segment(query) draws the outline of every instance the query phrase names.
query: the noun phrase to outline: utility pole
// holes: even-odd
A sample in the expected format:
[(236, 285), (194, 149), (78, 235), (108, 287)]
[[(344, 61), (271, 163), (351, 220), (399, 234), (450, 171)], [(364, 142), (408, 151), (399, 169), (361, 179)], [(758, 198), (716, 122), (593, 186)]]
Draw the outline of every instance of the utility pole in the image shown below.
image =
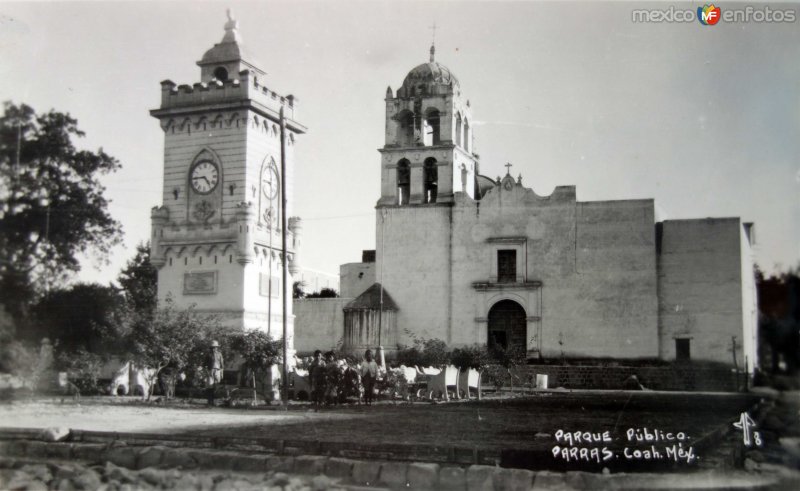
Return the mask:
[(281, 204), (279, 211), (281, 218), (282, 258), (282, 300), (283, 304), (282, 315), (283, 339), (283, 366), (282, 389), (282, 402), (284, 406), (288, 406), (288, 365), (287, 312), (288, 308), (287, 295), (288, 268), (287, 239), (286, 233), (287, 227), (287, 222), (286, 213), (287, 207), (286, 184), (286, 127), (284, 115), (284, 109), (282, 105), (279, 112), (280, 124), (280, 152), (281, 170), (280, 175), (281, 183), (280, 188)]

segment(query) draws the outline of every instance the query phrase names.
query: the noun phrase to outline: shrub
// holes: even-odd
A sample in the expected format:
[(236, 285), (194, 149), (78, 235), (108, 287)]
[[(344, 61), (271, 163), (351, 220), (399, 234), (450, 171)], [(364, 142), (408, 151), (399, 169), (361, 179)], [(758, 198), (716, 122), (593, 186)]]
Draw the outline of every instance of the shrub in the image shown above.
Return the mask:
[(454, 349), (450, 355), (451, 363), (461, 370), (474, 369), (481, 371), (491, 362), (491, 357), (487, 347), (476, 344), (475, 345)]
[[(402, 364), (408, 366), (443, 366), (450, 363), (450, 354), (447, 350), (447, 346), (445, 342), (436, 338), (429, 339), (413, 337), (414, 342), (414, 346), (410, 347), (398, 346), (397, 359), (398, 364)], [(412, 335), (409, 331), (405, 333)]]
[(56, 356), (56, 364), (57, 368), (68, 373), (68, 380), (77, 387), (81, 394), (95, 394), (100, 392), (98, 385), (98, 380), (104, 361), (102, 356), (97, 354), (91, 353), (82, 349), (72, 351), (61, 351)]

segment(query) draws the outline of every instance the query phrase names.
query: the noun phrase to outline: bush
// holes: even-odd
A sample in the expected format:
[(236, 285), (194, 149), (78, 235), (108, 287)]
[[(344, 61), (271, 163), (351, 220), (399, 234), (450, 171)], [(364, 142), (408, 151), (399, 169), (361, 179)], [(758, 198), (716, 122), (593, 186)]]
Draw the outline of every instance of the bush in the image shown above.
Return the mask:
[[(409, 366), (434, 366), (439, 367), (444, 366), (450, 363), (450, 354), (447, 350), (447, 346), (445, 342), (436, 338), (431, 339), (419, 338), (414, 337), (414, 346), (410, 347), (398, 346), (397, 359), (397, 363)], [(409, 334), (409, 331), (405, 331)]]
[(491, 362), (491, 357), (487, 347), (476, 344), (475, 345), (454, 349), (450, 355), (451, 363), (461, 370), (471, 369), (482, 370)]
[(63, 351), (58, 353), (56, 357), (56, 367), (61, 371), (66, 371), (70, 382), (74, 384), (83, 395), (94, 394), (101, 392), (98, 381), (104, 361), (102, 356), (80, 349), (72, 352)]
[(0, 372), (10, 373), (22, 382), (25, 386), (30, 387), (36, 385), (37, 381), (37, 370), (39, 363), (39, 358), (35, 349), (15, 340), (0, 345)]

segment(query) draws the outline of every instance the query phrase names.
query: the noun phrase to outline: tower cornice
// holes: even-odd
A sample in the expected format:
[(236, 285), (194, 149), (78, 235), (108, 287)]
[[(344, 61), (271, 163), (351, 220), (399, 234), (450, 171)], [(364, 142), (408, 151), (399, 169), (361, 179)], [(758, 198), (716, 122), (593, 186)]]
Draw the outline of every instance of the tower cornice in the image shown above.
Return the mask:
[[(251, 110), (277, 124), (280, 123), (279, 111), (252, 100), (241, 100), (239, 101), (220, 103), (211, 103), (188, 106), (181, 106), (162, 108), (150, 110), (151, 116), (159, 119), (183, 117), (202, 114), (236, 110)], [(286, 125), (290, 130), (296, 133), (303, 134), (307, 132), (307, 127), (289, 117), (285, 117)]]

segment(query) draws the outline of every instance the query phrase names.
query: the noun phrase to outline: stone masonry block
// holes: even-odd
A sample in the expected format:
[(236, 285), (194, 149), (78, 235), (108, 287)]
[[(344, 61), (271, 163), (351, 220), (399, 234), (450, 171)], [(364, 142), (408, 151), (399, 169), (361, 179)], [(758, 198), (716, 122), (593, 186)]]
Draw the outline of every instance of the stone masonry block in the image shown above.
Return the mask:
[(564, 481), (567, 486), (572, 488), (579, 489), (598, 489), (598, 487), (590, 486), (591, 482), (587, 480), (591, 474), (586, 472), (578, 471), (567, 471), (564, 476)]
[(73, 451), (72, 458), (78, 460), (93, 462), (100, 461), (105, 459), (106, 445), (102, 444), (82, 443), (75, 443), (73, 446)]
[(468, 491), (491, 491), (494, 489), (493, 476), (496, 471), (496, 467), (481, 465), (473, 465), (468, 468), (466, 473), (467, 487)]
[(28, 441), (25, 450), (25, 454), (27, 457), (38, 458), (43, 458), (47, 457), (47, 450), (48, 444), (44, 442), (36, 441)]
[(266, 466), (267, 470), (278, 472), (293, 472), (294, 462), (294, 457), (290, 456), (272, 455), (266, 457)]
[(467, 488), (466, 472), (464, 468), (453, 466), (445, 466), (440, 469), (439, 474), (438, 489), (445, 491), (463, 491)]
[(514, 469), (500, 468), (495, 472), (493, 481), (495, 489), (500, 489), (506, 491), (529, 491), (533, 484), (535, 473), (531, 471), (522, 469)]
[(357, 461), (353, 464), (352, 475), (352, 481), (359, 485), (365, 485), (369, 486), (374, 485), (378, 482), (381, 466), (380, 462), (368, 461)]
[(239, 455), (234, 461), (233, 470), (248, 472), (263, 472), (267, 469), (266, 458), (264, 455), (253, 454), (255, 455)]
[(195, 468), (197, 466), (197, 462), (193, 459), (188, 451), (184, 449), (170, 448), (164, 448), (162, 454), (162, 465), (172, 468), (176, 468), (179, 467), (185, 469)]
[(539, 471), (535, 476), (532, 489), (538, 490), (567, 489), (565, 479), (565, 475), (562, 473), (547, 471)]
[(157, 467), (162, 461), (165, 448), (160, 446), (154, 446), (145, 448), (139, 452), (137, 460), (137, 469), (143, 469), (149, 467)]
[(380, 482), (388, 485), (394, 488), (405, 488), (407, 484), (407, 476), (408, 464), (397, 462), (385, 462), (381, 465), (380, 474)]
[(295, 456), (294, 468), (294, 472), (306, 475), (315, 476), (324, 473), (328, 458), (323, 456), (309, 455)]
[[(325, 474), (331, 477), (334, 477), (346, 479), (350, 479), (353, 473), (353, 470), (356, 460), (334, 457), (327, 459), (327, 464), (325, 470)], [(375, 482), (374, 478), (372, 482)]]
[(408, 465), (407, 476), (407, 481), (410, 488), (423, 490), (436, 489), (437, 485), (440, 465), (433, 463), (412, 463)]
[(204, 450), (195, 449), (187, 452), (190, 457), (194, 460), (199, 468), (206, 469), (233, 470), (234, 466), (234, 460), (240, 455), (235, 452), (212, 450)]
[(8, 456), (9, 452), (10, 442), (6, 441), (0, 441), (0, 456)]
[(136, 469), (136, 460), (137, 456), (135, 448), (126, 446), (111, 447), (106, 453), (105, 459), (116, 465), (132, 469)]
[(72, 456), (72, 445), (68, 443), (48, 443), (46, 452), (49, 458), (54, 458), (58, 459), (69, 460)]
[(25, 455), (26, 447), (27, 442), (20, 440), (15, 440), (8, 442), (8, 444), (5, 455), (12, 456), (20, 457)]

